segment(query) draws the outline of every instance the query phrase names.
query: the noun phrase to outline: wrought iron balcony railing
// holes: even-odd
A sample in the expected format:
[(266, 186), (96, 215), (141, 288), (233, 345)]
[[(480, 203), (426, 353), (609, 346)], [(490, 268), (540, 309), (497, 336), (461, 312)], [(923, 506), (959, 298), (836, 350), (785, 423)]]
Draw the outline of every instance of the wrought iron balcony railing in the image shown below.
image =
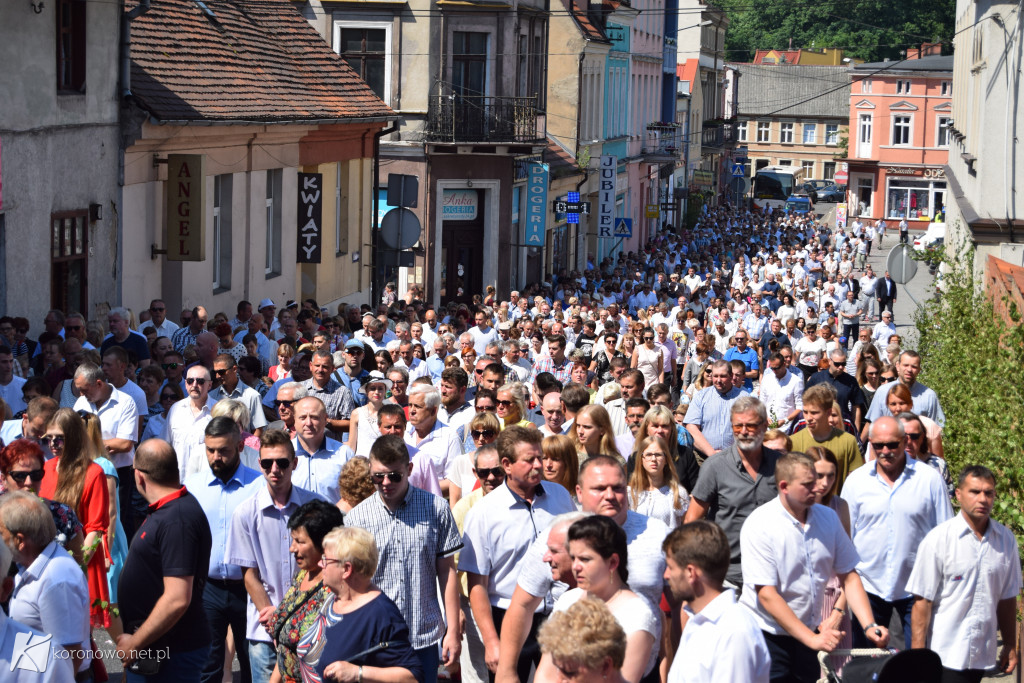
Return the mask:
[(543, 138), (544, 132), (539, 130), (537, 97), (478, 97), (450, 95), (433, 97), (429, 103), (426, 135), (429, 141), (455, 143), (521, 143), (534, 142)]

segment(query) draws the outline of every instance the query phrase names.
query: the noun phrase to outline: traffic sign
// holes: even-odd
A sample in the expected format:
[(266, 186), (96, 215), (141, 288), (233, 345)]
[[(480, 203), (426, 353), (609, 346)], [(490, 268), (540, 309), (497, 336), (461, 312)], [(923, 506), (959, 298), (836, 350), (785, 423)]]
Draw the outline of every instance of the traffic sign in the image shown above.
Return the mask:
[(632, 219), (628, 218), (621, 218), (616, 219), (615, 226), (613, 233), (613, 237), (626, 238), (632, 238)]
[(836, 172), (833, 179), (836, 184), (846, 184), (848, 181), (848, 171), (841, 170)]
[(660, 214), (659, 207), (657, 204), (647, 204), (645, 214), (646, 218), (658, 218)]
[(917, 262), (912, 259), (910, 245), (901, 243), (894, 246), (887, 256), (886, 262), (886, 266), (892, 280), (898, 284), (906, 284), (913, 279), (917, 271)]
[(744, 165), (741, 163), (734, 163), (732, 166), (732, 177), (745, 177), (746, 173), (745, 172)]

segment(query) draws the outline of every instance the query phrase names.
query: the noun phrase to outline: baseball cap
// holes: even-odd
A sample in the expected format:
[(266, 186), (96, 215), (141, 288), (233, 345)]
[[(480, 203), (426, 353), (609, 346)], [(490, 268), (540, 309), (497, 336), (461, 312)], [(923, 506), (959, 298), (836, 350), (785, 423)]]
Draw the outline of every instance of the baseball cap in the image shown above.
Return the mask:
[(364, 347), (363, 343), (355, 339), (351, 339), (345, 343), (345, 350), (350, 349), (357, 348), (364, 351)]

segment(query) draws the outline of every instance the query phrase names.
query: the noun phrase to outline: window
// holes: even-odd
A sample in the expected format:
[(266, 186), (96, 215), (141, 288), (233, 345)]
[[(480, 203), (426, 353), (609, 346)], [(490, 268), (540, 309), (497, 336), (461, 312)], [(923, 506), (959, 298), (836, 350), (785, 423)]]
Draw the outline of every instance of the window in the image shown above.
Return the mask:
[(350, 22), (335, 22), (334, 48), (348, 64), (370, 87), (385, 102), (390, 102), (390, 36), (391, 24), (387, 22), (355, 23)]
[(826, 124), (825, 129), (825, 145), (838, 145), (838, 134), (839, 124)]
[(770, 122), (760, 121), (757, 124), (757, 143), (770, 143)]
[(780, 124), (780, 143), (793, 143), (793, 134), (794, 124), (790, 122), (784, 122)]
[(283, 169), (273, 169), (266, 172), (266, 200), (265, 204), (266, 222), (266, 240), (265, 273), (268, 278), (280, 275), (281, 271), (282, 255), (281, 243), (282, 239), (282, 191)]
[(231, 214), (232, 178), (230, 174), (214, 176), (213, 223), (213, 252), (212, 256), (213, 272), (213, 288), (215, 292), (230, 290), (232, 237), (231, 230)]
[(937, 120), (937, 137), (936, 146), (941, 147), (947, 147), (949, 144), (949, 135), (950, 117), (946, 116), (939, 116)]
[(801, 166), (804, 172), (804, 179), (815, 178), (815, 162), (806, 160), (801, 162)]
[(55, 13), (56, 17), (56, 68), (57, 80), (56, 87), (59, 92), (84, 92), (86, 76), (86, 3), (82, 0), (57, 0)]
[(791, 166), (792, 164), (792, 160), (786, 159), (780, 159), (778, 163), (778, 165), (783, 166)]
[(910, 145), (911, 137), (911, 117), (907, 115), (898, 115), (893, 117), (892, 141), (891, 145)]
[(811, 145), (816, 144), (816, 124), (811, 123), (807, 124), (803, 124), (803, 144)]
[(746, 142), (748, 138), (747, 137), (747, 122), (739, 122), (736, 129), (737, 133), (737, 140), (740, 142)]
[(946, 181), (915, 180), (900, 178), (888, 178), (887, 185), (885, 217), (892, 218), (930, 219), (943, 210), (946, 187)]
[(941, 81), (941, 90), (940, 92), (941, 96), (951, 96), (952, 92), (951, 81)]
[(897, 80), (896, 85), (896, 94), (905, 94), (909, 95), (911, 92), (911, 81), (907, 80)]
[(872, 80), (866, 78), (861, 81), (861, 89), (862, 93), (872, 93)]
[(858, 137), (858, 156), (863, 158), (871, 156), (873, 118), (871, 114), (859, 114)]
[(823, 162), (823, 179), (831, 181), (834, 180), (836, 168), (836, 162)]
[(63, 311), (88, 311), (87, 281), (88, 249), (88, 209), (51, 214), (51, 307)]
[(487, 95), (487, 52), (488, 34), (480, 32), (469, 32), (455, 31), (453, 35), (452, 64), (452, 86), (456, 96), (469, 97), (481, 97)]

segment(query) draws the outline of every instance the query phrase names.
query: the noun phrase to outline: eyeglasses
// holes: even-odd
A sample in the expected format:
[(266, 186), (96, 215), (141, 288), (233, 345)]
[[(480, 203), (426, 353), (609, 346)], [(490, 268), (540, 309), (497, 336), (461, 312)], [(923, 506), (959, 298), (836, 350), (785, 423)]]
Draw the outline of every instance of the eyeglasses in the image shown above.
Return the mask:
[(658, 452), (660, 453), (643, 453), (641, 457), (647, 459), (662, 459), (666, 458), (666, 454)]
[(404, 473), (397, 471), (391, 471), (389, 472), (375, 472), (370, 475), (373, 481), (378, 485), (383, 483), (386, 477), (391, 483), (397, 483), (401, 481), (404, 476)]
[(165, 307), (150, 307), (149, 311), (154, 312), (162, 312), (166, 310)]
[(492, 468), (477, 468), (474, 470), (479, 479), (483, 480), (493, 476), (496, 478), (500, 478), (504, 476), (504, 470), (500, 467), (494, 467)]
[(759, 422), (755, 423), (736, 423), (732, 425), (732, 429), (734, 432), (749, 431), (753, 432), (758, 430), (762, 426), (763, 422)]
[(265, 471), (270, 472), (274, 464), (276, 464), (279, 470), (287, 470), (291, 464), (291, 460), (287, 458), (277, 458), (275, 459), (263, 459), (259, 460), (261, 468)]
[(899, 450), (901, 444), (900, 441), (890, 441), (888, 442), (871, 442), (872, 447), (876, 452), (880, 452), (886, 448), (891, 451)]
[(279, 400), (274, 400), (274, 404), (275, 408), (280, 408), (281, 406), (290, 407), (297, 401), (293, 400), (281, 400), (277, 399)]
[(916, 441), (922, 438), (925, 435), (922, 433), (906, 433), (906, 437), (911, 440)]
[(176, 400), (176, 396), (172, 394), (168, 394), (166, 395), (162, 395), (160, 396), (160, 400), (161, 402), (170, 400), (172, 401)]
[(321, 561), (321, 565), (325, 568), (331, 564), (342, 564), (345, 560), (333, 558), (329, 558), (325, 556), (322, 556)]
[(495, 437), (495, 430), (486, 429), (484, 430), (472, 430), (471, 434), (474, 439), (486, 438), (489, 439)]
[(197, 384), (198, 386), (202, 386), (206, 384), (208, 380), (206, 378), (202, 378), (190, 377), (185, 380), (187, 385)]
[(39, 440), (48, 446), (51, 450), (64, 448), (65, 438), (63, 435), (45, 435)]
[(182, 363), (164, 363), (160, 366), (165, 370), (176, 370), (184, 364)]
[(11, 478), (20, 485), (24, 483), (27, 478), (31, 478), (33, 482), (38, 482), (42, 480), (45, 473), (43, 469), (36, 469), (38, 470), (24, 471), (12, 471), (8, 473)]

